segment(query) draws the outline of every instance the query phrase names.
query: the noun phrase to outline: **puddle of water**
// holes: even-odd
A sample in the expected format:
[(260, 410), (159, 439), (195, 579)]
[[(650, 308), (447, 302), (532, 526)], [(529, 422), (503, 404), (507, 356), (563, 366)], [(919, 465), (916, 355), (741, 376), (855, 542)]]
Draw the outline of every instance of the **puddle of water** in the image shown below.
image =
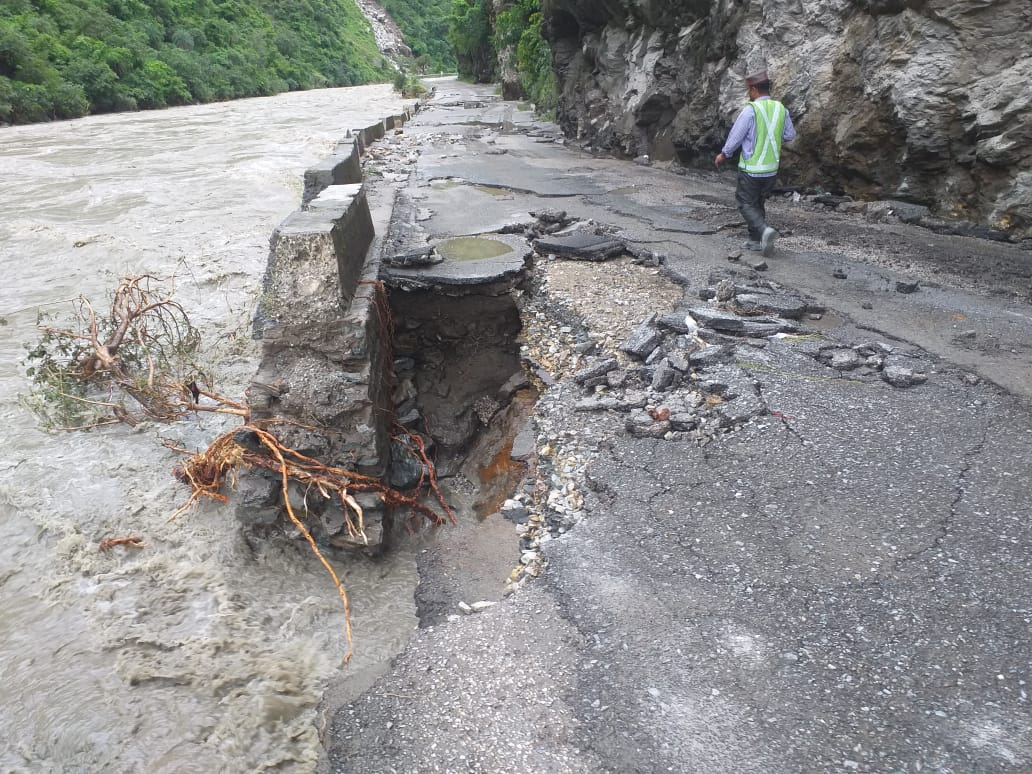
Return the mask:
[(498, 240), (480, 237), (459, 237), (443, 241), (435, 247), (437, 252), (445, 258), (458, 261), (467, 261), (478, 260), (500, 256), (512, 252), (512, 247)]
[[(430, 181), (430, 187), (435, 190), (450, 190), (461, 186), (468, 185), (467, 181), (453, 178)], [(473, 185), (472, 187), (476, 190), (489, 195), (497, 197), (511, 196), (512, 192), (508, 189), (496, 186), (482, 185)]]
[(495, 186), (477, 185), (473, 187), (479, 191), (496, 197), (512, 196), (511, 192), (507, 189)]

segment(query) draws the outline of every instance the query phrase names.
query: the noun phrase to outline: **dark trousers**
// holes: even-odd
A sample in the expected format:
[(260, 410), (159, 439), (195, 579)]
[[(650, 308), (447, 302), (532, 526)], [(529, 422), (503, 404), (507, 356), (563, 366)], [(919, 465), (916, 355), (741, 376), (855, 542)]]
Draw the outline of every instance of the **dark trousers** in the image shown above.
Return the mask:
[(735, 198), (739, 209), (747, 225), (750, 239), (759, 242), (766, 227), (765, 201), (770, 194), (775, 184), (776, 176), (766, 177), (753, 177), (739, 169)]

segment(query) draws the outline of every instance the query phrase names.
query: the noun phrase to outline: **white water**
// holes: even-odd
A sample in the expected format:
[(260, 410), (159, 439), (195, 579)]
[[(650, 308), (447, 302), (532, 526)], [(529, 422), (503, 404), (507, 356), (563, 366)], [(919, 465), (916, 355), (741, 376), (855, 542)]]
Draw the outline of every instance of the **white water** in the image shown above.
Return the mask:
[[(30, 388), (21, 368), (26, 343), (35, 341), (38, 308), (64, 315), (76, 295), (105, 300), (122, 274), (147, 273), (175, 279), (175, 294), (208, 343), (223, 394), (240, 396), (257, 363), (248, 325), (260, 288), (271, 230), (299, 205), (303, 170), (328, 155), (345, 133), (401, 111), (402, 103), (387, 85), (306, 92), (228, 103), (0, 129), (0, 418), (4, 452), (0, 460), (0, 771), (182, 772), (312, 770), (320, 752), (317, 705), (328, 681), (374, 672), (399, 650), (416, 625), (412, 593), (416, 579), (410, 548), (378, 563), (362, 559), (335, 562), (352, 599), (356, 655), (343, 670), (344, 624), (340, 601), (328, 575), (303, 546), (283, 540), (247, 544), (229, 508), (207, 505), (168, 521), (189, 492), (170, 475), (179, 456), (160, 445), (164, 437), (198, 450), (222, 427), (210, 418), (169, 426), (112, 427), (87, 433), (44, 433), (16, 398)], [(102, 537), (142, 536), (144, 550), (99, 552)]]

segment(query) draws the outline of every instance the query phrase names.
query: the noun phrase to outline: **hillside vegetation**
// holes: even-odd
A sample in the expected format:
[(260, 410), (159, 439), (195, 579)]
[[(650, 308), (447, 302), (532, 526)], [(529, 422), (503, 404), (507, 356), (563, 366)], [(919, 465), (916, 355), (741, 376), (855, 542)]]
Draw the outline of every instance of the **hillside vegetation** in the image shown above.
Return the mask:
[(448, 39), (448, 30), (453, 0), (381, 0), (382, 5), (401, 30), (407, 44), (412, 50), (417, 68), (422, 72), (455, 72), (456, 62), (454, 51)]
[(67, 0), (2, 0), (0, 7), (0, 123), (22, 123), (99, 113), (265, 95), (289, 90), (351, 85), (389, 79), (392, 71), (378, 52), (369, 24), (352, 0)]
[(489, 82), (502, 77), (503, 82), (508, 81), (507, 73), (515, 73), (519, 92), (534, 103), (538, 111), (546, 113), (555, 109), (558, 103), (557, 81), (552, 66), (551, 49), (542, 35), (542, 17), (540, 0), (510, 0), (497, 9), (492, 0), (453, 0), (448, 36), (455, 51), (460, 76), (478, 82)]

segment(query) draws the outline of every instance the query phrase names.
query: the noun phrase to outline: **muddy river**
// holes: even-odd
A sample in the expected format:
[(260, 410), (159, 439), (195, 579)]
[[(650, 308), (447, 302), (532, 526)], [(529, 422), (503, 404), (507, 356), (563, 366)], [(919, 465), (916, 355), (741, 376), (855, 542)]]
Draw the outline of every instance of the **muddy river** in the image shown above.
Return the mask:
[[(192, 449), (202, 448), (225, 426), (209, 416), (173, 425), (114, 426), (83, 433), (45, 432), (19, 400), (30, 388), (22, 367), (27, 345), (36, 341), (39, 310), (66, 317), (79, 294), (103, 302), (122, 274), (147, 273), (166, 278), (204, 337), (206, 356), (223, 394), (240, 397), (257, 364), (249, 329), (273, 228), (299, 205), (303, 169), (328, 155), (348, 129), (365, 126), (403, 107), (388, 85), (306, 92), (227, 103), (0, 129), (0, 414), (4, 451), (0, 459), (0, 770), (196, 772), (311, 769), (320, 752), (320, 702), (327, 685), (337, 677), (363, 682), (382, 668), (416, 628), (413, 592), (416, 580), (412, 544), (379, 561), (360, 559), (335, 562), (352, 598), (356, 656), (343, 674), (344, 622), (339, 598), (326, 572), (300, 542), (247, 540), (229, 508), (205, 505), (169, 520), (189, 491), (170, 474), (180, 456), (161, 445), (164, 439)], [(141, 536), (143, 550), (97, 550), (103, 537)]]

